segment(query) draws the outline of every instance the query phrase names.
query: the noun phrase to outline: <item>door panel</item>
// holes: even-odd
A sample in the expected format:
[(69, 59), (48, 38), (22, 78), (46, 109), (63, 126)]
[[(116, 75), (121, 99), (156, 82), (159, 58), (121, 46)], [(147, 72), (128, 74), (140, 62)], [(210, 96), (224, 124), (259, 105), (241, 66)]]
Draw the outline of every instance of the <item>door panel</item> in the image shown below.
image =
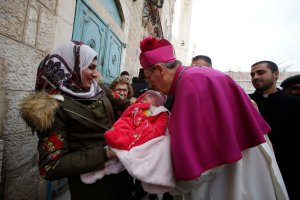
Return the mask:
[(108, 0), (101, 0), (101, 2), (108, 12), (114, 19), (115, 21), (119, 26), (120, 27), (122, 27), (122, 18), (119, 11), (117, 6), (116, 1)]
[(106, 55), (105, 53), (103, 72), (103, 76), (108, 82), (112, 82), (115, 77), (119, 76), (120, 71), (121, 57), (122, 53), (122, 49), (123, 45), (117, 37), (109, 29), (109, 37), (106, 49)]
[(82, 41), (87, 44), (91, 46), (98, 54), (98, 65), (97, 70), (101, 73), (106, 84), (110, 84), (115, 77), (119, 76), (121, 60), (122, 53), (122, 49), (124, 45), (112, 31), (109, 25), (105, 23), (101, 19), (88, 5), (84, 0), (77, 0), (76, 14), (75, 19), (72, 39)]
[[(96, 16), (87, 16), (83, 26), (82, 40), (83, 41), (95, 50), (98, 54), (98, 60), (100, 61), (103, 59), (104, 53), (103, 49), (105, 40), (105, 31), (106, 27), (101, 22), (101, 21), (96, 18), (94, 17)], [(100, 67), (102, 67), (101, 63), (99, 63), (100, 65)]]
[(102, 65), (103, 61), (104, 53), (103, 49), (105, 45), (105, 38), (106, 26), (87, 6), (87, 5), (80, 1), (82, 3), (79, 3), (76, 12), (73, 35), (73, 39), (76, 40), (82, 41), (92, 47), (98, 54), (98, 69), (101, 73), (102, 69)]

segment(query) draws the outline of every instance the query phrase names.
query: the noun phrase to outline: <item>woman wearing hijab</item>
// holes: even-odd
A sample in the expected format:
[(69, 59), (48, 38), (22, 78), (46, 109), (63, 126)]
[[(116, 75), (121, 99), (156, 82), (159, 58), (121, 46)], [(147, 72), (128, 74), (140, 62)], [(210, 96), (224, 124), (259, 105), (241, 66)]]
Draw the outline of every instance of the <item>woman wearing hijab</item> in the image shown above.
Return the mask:
[(118, 174), (108, 175), (92, 184), (84, 184), (80, 179), (80, 174), (105, 168), (105, 162), (116, 157), (111, 150), (105, 147), (104, 132), (110, 129), (115, 120), (113, 114), (114, 110), (121, 111), (125, 109), (131, 102), (114, 99), (107, 88), (102, 84), (98, 84), (96, 80), (100, 74), (96, 71), (97, 53), (88, 46), (80, 42), (69, 41), (61, 45), (57, 48), (41, 62), (38, 68), (35, 88), (35, 92), (24, 99), (21, 105), (21, 113), (23, 118), (32, 129), (36, 132), (39, 139), (38, 145), (39, 157), (39, 167), (40, 173), (46, 180), (56, 180), (67, 177), (72, 200), (84, 200), (103, 199), (108, 200), (131, 199), (130, 179), (126, 171)]

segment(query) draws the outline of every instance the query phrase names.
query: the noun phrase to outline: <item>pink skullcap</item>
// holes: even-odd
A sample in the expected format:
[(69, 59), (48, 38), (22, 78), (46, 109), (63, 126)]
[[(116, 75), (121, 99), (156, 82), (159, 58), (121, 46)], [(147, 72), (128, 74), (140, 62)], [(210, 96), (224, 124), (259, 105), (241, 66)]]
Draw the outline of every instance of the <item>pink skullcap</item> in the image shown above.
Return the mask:
[(138, 103), (142, 102), (143, 97), (147, 94), (149, 94), (153, 96), (156, 101), (157, 105), (158, 106), (162, 106), (166, 103), (167, 97), (167, 96), (162, 94), (159, 92), (152, 90), (148, 90), (145, 92), (141, 95), (140, 95), (136, 101)]
[(165, 104), (167, 97), (166, 99), (166, 95), (164, 95), (159, 92), (152, 90), (147, 90), (144, 94), (144, 95), (147, 94), (151, 94), (155, 99), (157, 103), (157, 106), (163, 106)]
[(150, 37), (145, 37), (140, 43), (141, 54), (140, 55), (140, 63), (143, 68), (146, 69), (151, 66), (158, 63), (163, 62), (163, 63), (175, 61), (175, 57), (172, 44), (167, 40), (165, 39), (158, 39), (154, 37), (148, 36)]

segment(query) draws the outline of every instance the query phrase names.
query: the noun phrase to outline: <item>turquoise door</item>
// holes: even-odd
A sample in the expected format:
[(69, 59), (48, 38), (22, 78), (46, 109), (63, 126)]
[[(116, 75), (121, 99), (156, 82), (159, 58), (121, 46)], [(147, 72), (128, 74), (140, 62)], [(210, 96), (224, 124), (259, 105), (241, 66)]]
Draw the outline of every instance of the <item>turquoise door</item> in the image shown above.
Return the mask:
[(102, 73), (103, 71), (103, 78), (109, 82), (112, 82), (115, 77), (119, 76), (120, 72), (120, 68), (122, 51), (123, 46), (119, 39), (116, 37), (114, 33), (113, 34), (109, 28), (108, 29), (108, 36), (107, 40), (105, 56), (104, 61), (103, 68)]
[(110, 29), (109, 25), (104, 22), (88, 5), (84, 0), (78, 0), (77, 2), (75, 19), (72, 39), (82, 41), (91, 46), (98, 54), (98, 70), (102, 75), (105, 83), (110, 84), (114, 78), (118, 76), (120, 72), (120, 68), (123, 44), (114, 33)]

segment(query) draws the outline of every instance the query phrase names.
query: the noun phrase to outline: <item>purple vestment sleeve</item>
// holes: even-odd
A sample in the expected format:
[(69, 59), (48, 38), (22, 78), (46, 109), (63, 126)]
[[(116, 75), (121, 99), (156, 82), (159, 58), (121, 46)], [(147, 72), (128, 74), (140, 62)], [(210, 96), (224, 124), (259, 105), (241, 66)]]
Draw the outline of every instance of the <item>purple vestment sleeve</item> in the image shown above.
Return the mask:
[(176, 84), (174, 104), (172, 110), (169, 126), (171, 137), (171, 147), (175, 176), (179, 180), (186, 180), (193, 179), (201, 175), (205, 171), (221, 165), (235, 162), (241, 159), (243, 150), (253, 147), (265, 142), (264, 136), (270, 129), (269, 125), (267, 124), (252, 104), (247, 94), (227, 75), (211, 68), (201, 67), (190, 67), (185, 70), (181, 74), (178, 81), (172, 81)]

